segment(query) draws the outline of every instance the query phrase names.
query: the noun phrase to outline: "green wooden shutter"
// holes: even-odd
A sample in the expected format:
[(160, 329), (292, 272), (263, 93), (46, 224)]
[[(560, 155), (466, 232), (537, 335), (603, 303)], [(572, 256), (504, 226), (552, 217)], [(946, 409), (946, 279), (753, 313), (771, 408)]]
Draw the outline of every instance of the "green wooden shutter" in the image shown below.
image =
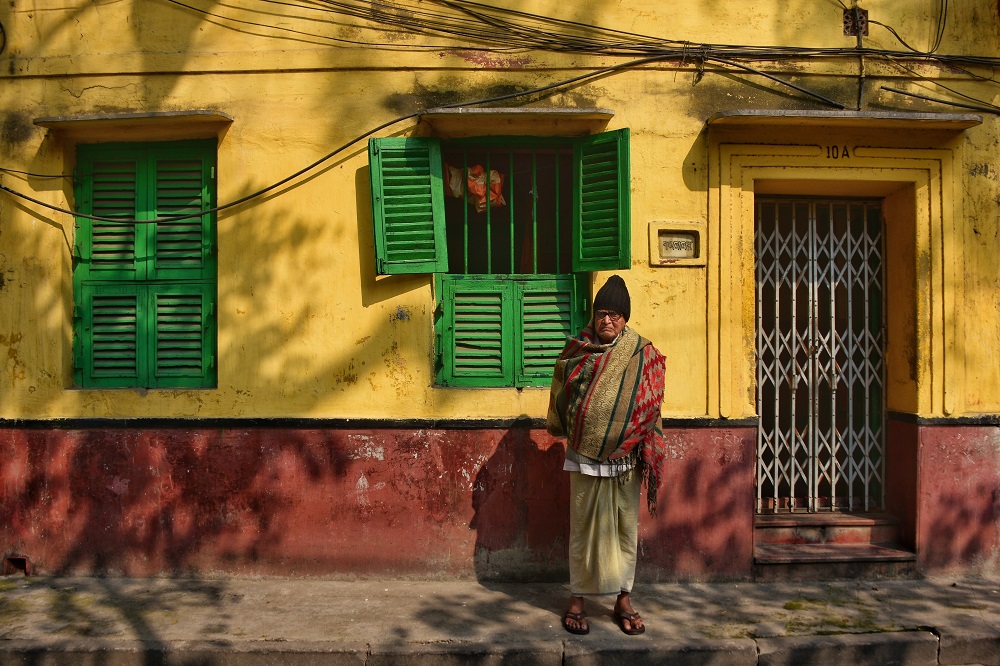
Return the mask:
[(79, 270), (90, 279), (142, 279), (144, 275), (141, 259), (145, 252), (144, 237), (131, 220), (139, 218), (141, 178), (139, 161), (127, 155), (120, 159), (111, 159), (111, 154), (97, 146), (81, 146), (76, 193), (77, 207), (81, 212), (103, 217), (120, 218), (128, 222), (113, 222), (77, 217), (77, 251), (79, 255)]
[(208, 387), (215, 384), (215, 344), (216, 263), (214, 254), (215, 216), (207, 213), (194, 218), (154, 223), (153, 218), (202, 211), (214, 206), (215, 141), (194, 141), (139, 144), (102, 144), (79, 146), (78, 155), (77, 204), (81, 212), (140, 221), (123, 225), (79, 218), (77, 243), (79, 258), (74, 267), (74, 378), (78, 385), (90, 388), (133, 387)]
[(442, 276), (442, 327), (438, 352), (441, 356), (439, 384), (456, 386), (511, 386), (513, 382), (513, 315), (512, 282), (494, 279), (466, 278), (459, 276)]
[(77, 368), (83, 374), (77, 381), (89, 386), (110, 388), (136, 386), (142, 375), (141, 342), (144, 321), (142, 304), (145, 294), (144, 286), (132, 284), (88, 285), (82, 288), (80, 327), (79, 331), (82, 366)]
[(623, 129), (577, 139), (574, 145), (575, 178), (574, 187), (573, 271), (591, 271), (629, 268), (631, 263), (629, 142), (629, 129)]
[[(168, 217), (196, 213), (213, 207), (212, 171), (214, 167), (214, 146), (194, 146), (190, 148), (170, 151), (171, 157), (154, 157), (150, 172), (153, 209), (156, 217)], [(150, 226), (152, 252), (154, 260), (152, 278), (200, 279), (214, 274), (212, 245), (214, 244), (212, 214), (183, 219), (162, 221)]]
[(214, 383), (214, 369), (215, 329), (214, 325), (215, 293), (214, 285), (184, 284), (169, 284), (150, 287), (150, 347), (152, 352), (148, 357), (148, 371), (151, 375), (151, 384), (157, 387), (191, 387), (208, 386)]
[(444, 198), (440, 142), (431, 138), (385, 138), (369, 140), (369, 153), (376, 269), (379, 274), (445, 272), (448, 264), (444, 217)]
[(551, 279), (526, 280), (516, 285), (517, 302), (521, 305), (516, 317), (520, 324), (517, 328), (518, 338), (518, 361), (517, 386), (548, 385), (551, 381), (554, 363), (567, 341), (567, 337), (576, 333), (583, 325), (583, 321), (586, 316), (586, 307), (580, 296), (580, 281), (570, 275)]

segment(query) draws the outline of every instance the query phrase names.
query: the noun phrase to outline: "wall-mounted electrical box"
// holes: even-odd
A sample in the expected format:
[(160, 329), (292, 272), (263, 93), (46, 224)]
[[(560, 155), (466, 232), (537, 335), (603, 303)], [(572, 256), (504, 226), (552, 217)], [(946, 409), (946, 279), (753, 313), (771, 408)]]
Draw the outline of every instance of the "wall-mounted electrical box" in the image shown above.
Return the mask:
[(652, 266), (706, 266), (703, 238), (703, 226), (695, 223), (667, 222), (650, 222), (649, 227), (650, 251), (650, 262)]

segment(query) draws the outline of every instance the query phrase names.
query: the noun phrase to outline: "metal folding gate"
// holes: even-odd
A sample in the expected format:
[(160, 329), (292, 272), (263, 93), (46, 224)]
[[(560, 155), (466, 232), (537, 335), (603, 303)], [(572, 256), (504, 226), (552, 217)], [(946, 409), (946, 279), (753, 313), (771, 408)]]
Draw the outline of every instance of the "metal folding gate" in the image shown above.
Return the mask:
[(760, 421), (757, 456), (757, 512), (764, 513), (787, 511), (872, 511), (884, 506), (884, 435), (883, 230), (879, 200), (756, 198), (757, 404)]

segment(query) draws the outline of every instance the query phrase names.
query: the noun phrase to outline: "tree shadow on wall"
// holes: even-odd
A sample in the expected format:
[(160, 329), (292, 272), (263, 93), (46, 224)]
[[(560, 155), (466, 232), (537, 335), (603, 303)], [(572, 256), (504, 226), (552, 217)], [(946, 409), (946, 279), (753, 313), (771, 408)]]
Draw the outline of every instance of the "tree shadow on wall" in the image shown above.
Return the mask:
[(933, 508), (934, 515), (926, 532), (928, 539), (921, 556), (924, 566), (938, 570), (978, 568), (983, 574), (1000, 575), (1000, 483), (979, 482), (961, 492), (944, 492), (939, 494)]
[[(344, 475), (350, 462), (340, 435), (326, 431), (270, 430), (262, 428), (221, 429), (180, 427), (61, 431), (24, 429), (6, 452), (15, 465), (30, 471), (17, 492), (0, 512), (0, 518), (14, 535), (40, 530), (51, 536), (50, 547), (38, 550), (39, 543), (21, 545), (16, 535), (10, 545), (26, 547), (40, 569), (59, 575), (87, 572), (116, 575), (149, 575), (162, 572), (182, 573), (197, 571), (203, 565), (233, 560), (235, 567), (252, 573), (259, 559), (264, 570), (281, 563), (282, 545), (290, 533), (302, 533), (318, 501), (305, 506), (299, 490), (318, 496)], [(288, 568), (322, 568), (322, 563), (289, 562)]]
[(500, 440), (494, 452), (480, 468), (474, 480), (472, 494), (473, 517), (469, 527), (476, 531), (474, 563), (477, 580), (486, 587), (502, 591), (545, 608), (558, 607), (559, 601), (543, 596), (532, 596), (521, 582), (561, 582), (567, 579), (567, 562), (569, 482), (562, 469), (565, 446), (542, 431), (529, 429), (526, 418), (523, 426), (510, 428)]

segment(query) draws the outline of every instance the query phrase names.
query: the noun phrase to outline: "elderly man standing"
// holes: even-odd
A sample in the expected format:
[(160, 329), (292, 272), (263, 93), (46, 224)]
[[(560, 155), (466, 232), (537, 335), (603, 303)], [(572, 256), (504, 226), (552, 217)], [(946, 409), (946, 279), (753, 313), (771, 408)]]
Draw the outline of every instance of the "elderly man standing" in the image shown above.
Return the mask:
[(589, 633), (584, 597), (615, 594), (614, 620), (625, 634), (636, 635), (646, 631), (642, 619), (632, 607), (630, 597), (635, 571), (641, 481), (646, 481), (649, 513), (655, 515), (656, 497), (665, 458), (659, 414), (664, 394), (664, 356), (649, 342), (627, 326), (631, 309), (629, 293), (622, 277), (612, 275), (593, 299), (594, 318), (577, 337), (570, 338), (555, 364), (547, 422), (550, 434), (568, 437), (564, 469), (570, 472), (570, 526), (569, 559), (571, 598), (562, 624), (566, 630), (577, 635)]

